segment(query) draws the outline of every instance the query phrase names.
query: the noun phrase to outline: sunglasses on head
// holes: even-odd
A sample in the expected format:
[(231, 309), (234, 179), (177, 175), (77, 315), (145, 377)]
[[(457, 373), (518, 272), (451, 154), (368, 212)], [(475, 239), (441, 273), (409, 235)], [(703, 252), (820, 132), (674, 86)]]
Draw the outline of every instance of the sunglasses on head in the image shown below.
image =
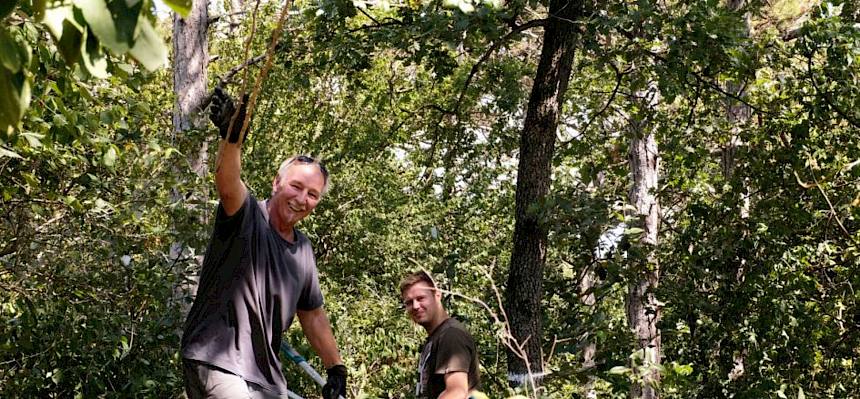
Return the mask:
[(329, 174), (323, 162), (316, 159), (312, 157), (304, 155), (299, 155), (294, 158), (292, 162), (296, 162), (304, 164), (314, 164), (318, 165), (320, 170), (322, 172), (324, 179), (328, 179)]

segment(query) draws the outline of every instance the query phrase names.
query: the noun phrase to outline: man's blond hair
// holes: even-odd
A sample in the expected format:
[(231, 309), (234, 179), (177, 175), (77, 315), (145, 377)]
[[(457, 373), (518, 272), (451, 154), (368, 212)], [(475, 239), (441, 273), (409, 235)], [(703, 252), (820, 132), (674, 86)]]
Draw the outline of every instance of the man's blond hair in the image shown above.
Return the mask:
[(400, 292), (401, 296), (411, 287), (416, 284), (422, 282), (428, 284), (431, 288), (436, 289), (437, 287), (435, 282), (433, 278), (430, 273), (424, 270), (420, 270), (411, 273), (406, 276), (401, 280), (400, 285)]

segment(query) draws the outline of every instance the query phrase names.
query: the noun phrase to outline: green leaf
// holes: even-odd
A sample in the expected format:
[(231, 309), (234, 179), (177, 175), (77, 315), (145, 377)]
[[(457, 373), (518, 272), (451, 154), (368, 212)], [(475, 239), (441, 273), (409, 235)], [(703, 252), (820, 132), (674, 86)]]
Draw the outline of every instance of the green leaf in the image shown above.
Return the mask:
[(633, 236), (635, 236), (640, 235), (644, 233), (644, 229), (636, 227), (632, 227), (624, 230), (624, 235)]
[(87, 23), (101, 43), (106, 47), (117, 53), (124, 53), (133, 46), (136, 39), (135, 35), (140, 19), (140, 12), (143, 2), (139, 1), (132, 5), (127, 4), (125, 0), (75, 0), (75, 6), (79, 7)]
[(13, 128), (17, 126), (25, 111), (29, 107), (30, 97), (30, 86), (23, 71), (15, 72), (11, 72), (4, 68), (0, 67), (0, 134), (8, 132)]
[(108, 77), (107, 68), (107, 58), (102, 52), (98, 42), (91, 31), (87, 30), (84, 37), (81, 49), (81, 56), (82, 64), (87, 71), (93, 76), (99, 78), (104, 79)]
[(102, 159), (104, 166), (109, 167), (109, 168), (114, 166), (117, 158), (117, 152), (114, 146), (109, 146), (105, 152)]
[(692, 365), (688, 364), (678, 364), (673, 362), (672, 367), (673, 365), (674, 371), (674, 372), (680, 375), (687, 376), (692, 374), (693, 370), (693, 369)]
[(0, 65), (1, 65), (13, 73), (21, 70), (27, 63), (29, 50), (16, 41), (5, 27), (0, 27)]
[(38, 148), (42, 146), (42, 142), (41, 141), (44, 137), (44, 135), (36, 133), (30, 132), (25, 132), (20, 135), (25, 138), (31, 147)]
[(614, 374), (618, 375), (628, 373), (630, 370), (630, 368), (623, 366), (615, 366), (608, 370), (609, 374)]
[(4, 157), (17, 158), (22, 158), (20, 155), (4, 147), (0, 146), (0, 158)]
[(74, 9), (70, 4), (65, 6), (55, 7), (46, 9), (45, 14), (44, 22), (55, 39), (57, 47), (68, 65), (72, 65), (77, 62), (80, 56), (80, 50), (83, 39), (83, 32), (84, 28), (75, 20)]
[(59, 384), (61, 382), (62, 378), (62, 370), (55, 368), (51, 373), (51, 379), (55, 384)]
[(475, 11), (475, 8), (470, 2), (461, 0), (458, 5), (458, 7), (462, 12), (467, 14)]
[(32, 0), (33, 16), (35, 17), (36, 21), (41, 22), (45, 15), (46, 5), (46, 0)]
[(192, 4), (192, 0), (163, 0), (163, 3), (170, 7), (173, 10), (184, 18), (188, 17)]
[(39, 179), (32, 173), (24, 172), (20, 174), (24, 179), (27, 184), (24, 190), (28, 193), (34, 188), (38, 188), (40, 185)]
[(9, 15), (14, 9), (17, 5), (17, 0), (5, 0), (2, 2), (0, 2), (0, 19), (3, 19)]
[(784, 392), (787, 387), (787, 385), (786, 384), (782, 384), (780, 387), (780, 389), (775, 392), (779, 398), (786, 399), (787, 399), (787, 397)]
[(148, 70), (153, 71), (167, 64), (168, 60), (168, 54), (167, 49), (158, 33), (155, 30), (147, 19), (141, 17), (139, 24), (139, 33), (135, 41), (134, 47), (129, 50), (129, 54), (144, 66)]
[(73, 19), (73, 10), (71, 5), (60, 5), (62, 6), (47, 8), (44, 13), (44, 17), (42, 21), (57, 41), (63, 36), (63, 23), (65, 19)]
[(826, 14), (827, 17), (836, 17), (841, 16), (843, 9), (844, 4), (835, 5), (831, 3), (828, 2), (826, 6), (827, 13)]

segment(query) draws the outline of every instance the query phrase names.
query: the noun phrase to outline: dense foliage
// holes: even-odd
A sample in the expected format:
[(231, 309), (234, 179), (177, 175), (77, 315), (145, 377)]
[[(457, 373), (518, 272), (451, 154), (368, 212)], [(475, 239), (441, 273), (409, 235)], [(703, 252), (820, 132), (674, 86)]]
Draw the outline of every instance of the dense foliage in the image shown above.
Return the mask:
[[(752, 1), (736, 8), (711, 0), (663, 2), (627, 1), (594, 2), (590, 16), (577, 22), (580, 41), (559, 131), (550, 199), (531, 206), (551, 230), (545, 281), (543, 349), (549, 373), (539, 394), (546, 397), (626, 397), (637, 376), (630, 369), (641, 358), (625, 318), (624, 303), (638, 228), (631, 227), (628, 200), (630, 123), (647, 121), (659, 142), (661, 226), (657, 255), (662, 273), (657, 295), (662, 304), (663, 358), (659, 391), (663, 397), (851, 397), (860, 392), (858, 293), (860, 190), (860, 8), (851, 2)], [(417, 351), (425, 336), (401, 311), (396, 286), (403, 273), (422, 267), (436, 272), (447, 291), (446, 305), (473, 330), (482, 356), (483, 391), (493, 398), (532, 393), (508, 388), (505, 372), (505, 315), (500, 303), (511, 249), (519, 136), (540, 48), (539, 21), (548, 17), (543, 2), (413, 1), (406, 2), (325, 0), (295, 3), (258, 104), (244, 150), (243, 177), (254, 195), (266, 197), (278, 162), (294, 152), (322, 156), (333, 175), (333, 187), (312, 217), (301, 224), (314, 243), (329, 314), (351, 377), (354, 397), (411, 397)], [(143, 53), (132, 52), (135, 31), (111, 30), (96, 18), (132, 17), (168, 41), (169, 22), (157, 19), (150, 1), (69, 1), (59, 25), (44, 18), (46, 2), (33, 0), (0, 7), (0, 214), (0, 397), (180, 397), (179, 334), (215, 206), (211, 173), (200, 178), (188, 163), (205, 142), (216, 149), (217, 134), (211, 128), (174, 133), (170, 121), (174, 102), (169, 69), (155, 69), (163, 41)], [(246, 1), (241, 15), (218, 0), (209, 7), (232, 16), (213, 20), (210, 30), (210, 81), (231, 75), (234, 94), (242, 85), (242, 74), (230, 71), (245, 61), (245, 39), (255, 25), (249, 56), (265, 52), (280, 3)], [(306, 397), (319, 392), (294, 366), (284, 366), (291, 389)], [(296, 325), (288, 339), (318, 366)], [(582, 350), (591, 343), (596, 346), (595, 366), (584, 368)], [(123, 9), (112, 17), (94, 12), (98, 6)], [(184, 13), (190, 4), (175, 0), (170, 6)], [(583, 293), (581, 280), (593, 277), (596, 282)], [(259, 69), (249, 66), (248, 87)], [(731, 115), (743, 106), (748, 118)]]

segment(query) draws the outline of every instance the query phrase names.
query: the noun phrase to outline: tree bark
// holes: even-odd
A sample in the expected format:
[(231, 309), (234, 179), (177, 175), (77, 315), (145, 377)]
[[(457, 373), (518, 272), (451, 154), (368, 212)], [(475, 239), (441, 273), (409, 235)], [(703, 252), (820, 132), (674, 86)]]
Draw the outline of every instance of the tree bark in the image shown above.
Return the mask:
[[(727, 182), (733, 179), (737, 161), (736, 156), (738, 148), (744, 144), (738, 135), (745, 128), (752, 115), (752, 109), (745, 104), (732, 98), (726, 97), (726, 116), (733, 133), (729, 142), (722, 147), (721, 164), (723, 177)], [(732, 368), (728, 374), (728, 380), (733, 381), (740, 379), (745, 373), (745, 365), (746, 351), (740, 343), (741, 349), (735, 350), (732, 355), (733, 361)], [(725, 91), (741, 98), (745, 98), (745, 83), (731, 80), (725, 83)], [(741, 218), (744, 219), (749, 217), (750, 204), (749, 189), (746, 185), (741, 189), (743, 197), (738, 211)], [(735, 266), (735, 278), (738, 283), (744, 282), (746, 259), (741, 258)], [(731, 11), (740, 11), (745, 4), (745, 0), (729, 0), (728, 6)], [(742, 35), (748, 38), (750, 31), (749, 17), (745, 15)]]
[[(582, 397), (589, 399), (597, 398), (597, 393), (594, 388), (596, 380), (596, 376), (592, 374), (595, 366), (595, 360), (597, 346), (594, 335), (589, 331), (583, 339), (583, 361), (582, 368), (589, 373), (588, 379), (581, 389)], [(579, 284), (582, 302), (585, 306), (592, 307), (596, 305), (596, 298), (593, 292), (597, 278), (597, 276), (592, 266), (588, 268)]]
[(173, 116), (174, 132), (179, 132), (194, 128), (200, 127), (199, 109), (208, 92), (207, 67), (209, 62), (207, 33), (208, 21), (207, 1), (194, 1), (192, 9), (187, 18), (183, 18), (176, 14), (174, 16), (173, 47), (174, 53), (174, 91), (176, 100)]
[[(630, 151), (630, 161), (632, 180), (632, 187), (629, 193), (629, 200), (634, 209), (632, 227), (640, 227), (643, 231), (639, 237), (632, 240), (628, 255), (631, 279), (628, 285), (628, 293), (626, 301), (626, 311), (629, 325), (635, 336), (641, 360), (634, 357), (633, 371), (642, 381), (632, 385), (630, 396), (636, 399), (652, 399), (658, 397), (656, 386), (660, 379), (658, 368), (661, 362), (661, 335), (657, 325), (661, 317), (661, 307), (654, 294), (659, 282), (659, 265), (656, 255), (660, 217), (660, 205), (656, 195), (659, 178), (659, 153), (656, 139), (648, 123), (644, 119), (636, 116), (631, 123), (632, 137)], [(649, 112), (648, 103), (642, 108)]]
[[(727, 118), (732, 128), (732, 135), (728, 143), (723, 146), (722, 150), (721, 163), (723, 175), (727, 180), (732, 177), (736, 163), (736, 154), (738, 146), (742, 145), (738, 133), (751, 117), (752, 111), (746, 104), (731, 98), (726, 98), (726, 106)], [(743, 82), (733, 81), (729, 81), (724, 84), (726, 92), (735, 95), (739, 98), (745, 98), (745, 86)], [(729, 0), (728, 4), (729, 10), (738, 11), (744, 6), (745, 0)], [(745, 17), (743, 32), (743, 36), (749, 36), (749, 19)]]
[[(176, 134), (195, 128), (203, 128), (206, 122), (205, 113), (200, 108), (207, 96), (207, 69), (209, 61), (208, 48), (208, 1), (198, 0), (193, 2), (192, 8), (187, 18), (181, 18), (178, 14), (174, 15), (173, 47), (174, 53), (173, 68), (175, 101), (173, 116), (174, 142), (176, 142)], [(208, 141), (203, 140), (196, 154), (189, 155), (189, 161), (193, 172), (202, 177), (207, 173), (209, 152)], [(179, 298), (196, 294), (196, 279), (190, 278), (174, 289), (174, 297)], [(171, 245), (170, 252), (171, 259), (177, 260), (181, 258), (185, 248), (184, 243), (176, 242)], [(190, 308), (190, 301), (177, 301), (181, 304), (184, 315)], [(185, 201), (183, 194), (174, 190), (173, 201)], [(173, 262), (177, 265), (175, 272), (179, 274), (186, 274), (180, 262)], [(195, 192), (195, 196), (208, 198), (208, 192)], [(205, 220), (198, 220), (201, 226), (206, 225)], [(197, 259), (198, 263), (202, 263), (202, 259)]]
[(523, 130), (521, 134), (516, 195), (515, 225), (513, 236), (513, 247), (507, 284), (505, 304), (513, 336), (522, 349), (520, 354), (509, 350), (507, 354), (509, 382), (515, 386), (529, 381), (534, 386), (539, 384), (543, 371), (541, 344), (542, 340), (541, 305), (543, 294), (543, 276), (548, 232), (546, 227), (539, 222), (538, 215), (529, 211), (530, 207), (542, 202), (548, 193), (551, 181), (551, 167), (559, 117), (569, 81), (575, 50), (575, 25), (569, 22), (578, 19), (582, 12), (582, 2), (569, 0), (551, 0), (549, 9), (550, 19), (545, 27), (541, 55), (531, 93)]

